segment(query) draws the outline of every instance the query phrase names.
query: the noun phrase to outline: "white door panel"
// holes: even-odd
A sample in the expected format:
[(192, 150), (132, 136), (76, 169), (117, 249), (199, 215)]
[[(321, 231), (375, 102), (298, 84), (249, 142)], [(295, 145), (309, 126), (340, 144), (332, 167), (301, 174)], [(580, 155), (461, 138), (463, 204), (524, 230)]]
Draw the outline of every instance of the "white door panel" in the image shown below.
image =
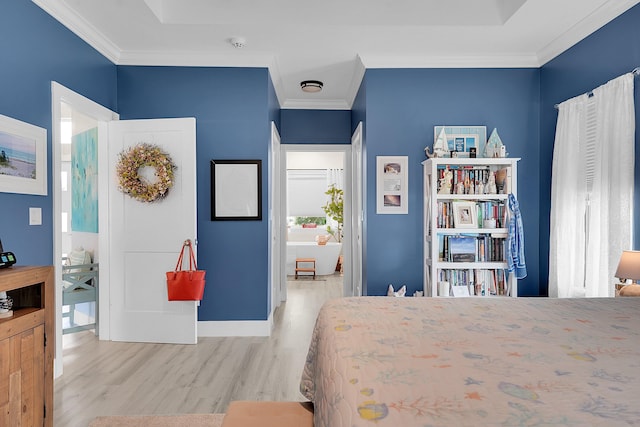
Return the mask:
[(363, 172), (362, 147), (362, 122), (360, 122), (357, 127), (352, 137), (352, 172), (353, 176), (352, 183), (352, 209), (353, 209), (351, 217), (353, 223), (352, 246), (352, 281), (351, 296), (362, 296), (362, 277), (363, 265), (362, 261), (363, 251), (362, 244), (363, 222)]
[[(166, 272), (174, 269), (178, 254), (185, 239), (196, 239), (195, 119), (159, 119), (111, 122), (109, 126), (110, 226), (110, 265), (111, 339), (117, 341), (151, 342), (192, 344), (197, 342), (197, 303), (190, 301), (168, 301), (166, 286)], [(175, 182), (165, 198), (151, 203), (140, 202), (118, 190), (115, 170), (119, 155), (123, 150), (141, 143), (148, 143), (160, 146), (171, 158), (175, 166)]]

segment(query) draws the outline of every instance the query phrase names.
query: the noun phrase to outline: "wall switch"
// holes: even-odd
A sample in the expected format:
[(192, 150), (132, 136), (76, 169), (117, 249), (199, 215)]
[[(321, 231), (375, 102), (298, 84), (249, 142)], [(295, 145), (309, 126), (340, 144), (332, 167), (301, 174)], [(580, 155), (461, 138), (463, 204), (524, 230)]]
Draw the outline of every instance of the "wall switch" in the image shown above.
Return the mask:
[(30, 207), (29, 210), (29, 225), (42, 225), (42, 209), (38, 207), (38, 208), (34, 207)]

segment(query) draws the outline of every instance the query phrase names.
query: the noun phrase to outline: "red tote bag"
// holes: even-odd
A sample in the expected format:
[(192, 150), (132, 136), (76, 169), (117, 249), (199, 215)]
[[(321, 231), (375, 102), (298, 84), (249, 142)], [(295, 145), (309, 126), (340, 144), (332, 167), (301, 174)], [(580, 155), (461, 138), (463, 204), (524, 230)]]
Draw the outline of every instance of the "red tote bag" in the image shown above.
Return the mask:
[[(166, 273), (167, 281), (168, 301), (198, 301), (202, 300), (205, 283), (205, 277), (206, 271), (202, 270), (197, 270), (197, 267), (192, 247), (191, 240), (186, 240), (179, 255), (175, 270)], [(187, 248), (189, 253), (189, 270), (182, 270), (182, 267), (185, 248)]]

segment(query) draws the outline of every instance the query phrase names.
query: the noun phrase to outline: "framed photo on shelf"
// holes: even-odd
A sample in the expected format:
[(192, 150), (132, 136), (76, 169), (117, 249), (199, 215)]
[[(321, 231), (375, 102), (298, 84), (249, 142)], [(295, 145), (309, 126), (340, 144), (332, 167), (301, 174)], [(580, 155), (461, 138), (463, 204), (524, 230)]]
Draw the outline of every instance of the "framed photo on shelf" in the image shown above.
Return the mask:
[(376, 156), (376, 214), (408, 214), (408, 156)]
[(469, 158), (473, 147), (475, 149), (476, 157), (482, 157), (484, 153), (487, 138), (486, 135), (486, 126), (434, 126), (434, 141), (436, 141), (438, 136), (443, 128), (447, 137), (447, 145), (446, 149), (450, 152), (456, 152), (456, 156), (462, 158)]
[(477, 250), (476, 245), (477, 240), (475, 237), (467, 236), (451, 236), (448, 241), (450, 262), (475, 262)]
[(40, 195), (47, 195), (47, 130), (43, 128), (2, 115), (0, 115), (0, 192)]
[(476, 206), (475, 202), (461, 201), (453, 201), (452, 203), (454, 218), (454, 224), (455, 228), (478, 228)]
[(230, 220), (262, 220), (262, 197), (261, 160), (211, 160), (211, 221)]

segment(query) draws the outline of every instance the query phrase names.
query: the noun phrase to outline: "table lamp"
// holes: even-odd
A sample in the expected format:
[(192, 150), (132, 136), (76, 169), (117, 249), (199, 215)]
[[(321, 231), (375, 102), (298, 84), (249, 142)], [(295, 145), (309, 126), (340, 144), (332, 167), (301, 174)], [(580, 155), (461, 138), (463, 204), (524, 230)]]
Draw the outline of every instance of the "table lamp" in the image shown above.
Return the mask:
[(640, 279), (640, 251), (623, 251), (615, 275), (620, 281), (623, 286), (629, 280), (636, 284)]

